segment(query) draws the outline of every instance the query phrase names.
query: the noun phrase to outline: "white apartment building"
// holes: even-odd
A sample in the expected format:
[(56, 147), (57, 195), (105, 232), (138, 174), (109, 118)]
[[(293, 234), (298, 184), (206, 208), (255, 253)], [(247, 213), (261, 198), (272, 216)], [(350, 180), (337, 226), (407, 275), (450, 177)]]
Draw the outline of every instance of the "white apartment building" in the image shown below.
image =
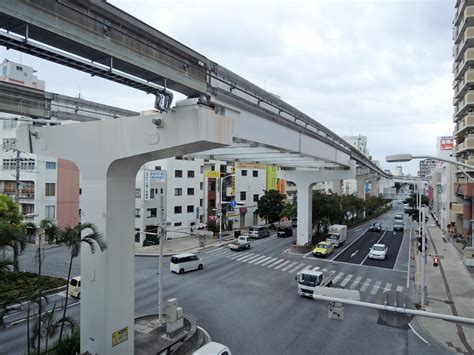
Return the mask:
[(172, 239), (191, 235), (191, 226), (203, 222), (204, 209), (203, 208), (204, 189), (203, 181), (204, 163), (202, 159), (187, 159), (178, 157), (154, 161), (144, 164), (136, 176), (135, 242), (142, 243), (145, 237), (144, 231), (156, 233), (157, 227), (162, 221), (162, 204), (166, 207), (163, 211), (167, 225), (167, 238)]

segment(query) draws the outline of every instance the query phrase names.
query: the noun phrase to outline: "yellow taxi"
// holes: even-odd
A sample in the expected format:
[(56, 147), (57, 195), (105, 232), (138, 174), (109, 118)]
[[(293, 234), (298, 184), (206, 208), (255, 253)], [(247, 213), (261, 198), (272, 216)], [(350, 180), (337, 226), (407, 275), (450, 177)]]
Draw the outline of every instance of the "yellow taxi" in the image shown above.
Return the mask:
[(313, 256), (323, 256), (325, 257), (332, 253), (334, 251), (334, 247), (332, 243), (330, 242), (321, 242), (317, 244), (317, 245), (313, 250), (312, 252)]

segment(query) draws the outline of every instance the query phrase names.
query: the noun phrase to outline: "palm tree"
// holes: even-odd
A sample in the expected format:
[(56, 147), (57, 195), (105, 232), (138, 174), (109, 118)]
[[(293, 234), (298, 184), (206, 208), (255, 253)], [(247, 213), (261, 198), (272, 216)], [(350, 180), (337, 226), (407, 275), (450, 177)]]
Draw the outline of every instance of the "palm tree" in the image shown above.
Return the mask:
[[(68, 226), (61, 231), (59, 241), (69, 247), (70, 251), (69, 267), (68, 272), (68, 281), (66, 289), (66, 294), (62, 320), (66, 319), (66, 313), (68, 302), (68, 293), (73, 259), (79, 255), (80, 253), (82, 243), (85, 243), (89, 245), (91, 253), (94, 254), (96, 249), (96, 243), (102, 252), (103, 252), (107, 247), (102, 235), (98, 232), (93, 224), (89, 223), (80, 223), (73, 227)], [(60, 342), (62, 339), (64, 320), (61, 325), (59, 340)]]
[[(25, 297), (28, 301), (27, 306), (27, 318), (26, 316), (27, 324), (27, 354), (30, 354), (30, 350), (32, 345), (34, 346), (34, 343), (31, 342), (30, 335), (30, 322), (31, 306), (32, 304), (36, 304), (38, 305), (38, 309), (41, 309), (40, 305), (43, 301), (48, 304), (48, 300), (46, 296), (42, 295), (41, 294), (40, 290), (36, 289), (29, 289)], [(41, 319), (41, 317), (38, 318)]]
[(18, 258), (20, 253), (25, 249), (26, 245), (26, 241), (25, 234), (21, 232), (18, 226), (12, 224), (0, 223), (0, 247), (8, 247), (12, 249), (13, 253), (13, 266), (15, 272), (19, 272), (19, 267)]
[(9, 259), (3, 259), (5, 260), (0, 260), (0, 273), (3, 272), (7, 272), (11, 271), (11, 268), (14, 264), (13, 260)]

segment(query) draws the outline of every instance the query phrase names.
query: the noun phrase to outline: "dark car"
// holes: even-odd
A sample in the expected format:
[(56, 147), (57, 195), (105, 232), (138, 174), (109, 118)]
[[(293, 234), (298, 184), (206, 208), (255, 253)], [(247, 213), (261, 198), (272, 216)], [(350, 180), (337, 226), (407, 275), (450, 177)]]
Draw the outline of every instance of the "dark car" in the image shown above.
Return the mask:
[(291, 222), (291, 226), (293, 227), (297, 227), (297, 217), (293, 217), (295, 218), (292, 218)]
[(282, 238), (291, 237), (293, 234), (292, 229), (291, 227), (287, 227), (280, 226), (277, 230), (277, 236)]
[(371, 231), (376, 232), (380, 232), (382, 229), (381, 224), (377, 222), (377, 223), (372, 224), (369, 229)]
[(159, 245), (159, 238), (156, 236), (147, 236), (143, 242), (143, 246), (145, 247), (146, 246)]

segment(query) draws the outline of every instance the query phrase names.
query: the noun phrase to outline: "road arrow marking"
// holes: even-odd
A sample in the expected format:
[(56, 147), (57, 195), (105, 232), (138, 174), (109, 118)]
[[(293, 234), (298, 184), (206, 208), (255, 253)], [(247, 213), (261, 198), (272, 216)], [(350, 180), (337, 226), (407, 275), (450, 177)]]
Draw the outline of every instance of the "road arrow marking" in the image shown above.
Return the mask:
[(359, 250), (356, 250), (355, 252), (351, 254), (351, 258), (357, 254)]

